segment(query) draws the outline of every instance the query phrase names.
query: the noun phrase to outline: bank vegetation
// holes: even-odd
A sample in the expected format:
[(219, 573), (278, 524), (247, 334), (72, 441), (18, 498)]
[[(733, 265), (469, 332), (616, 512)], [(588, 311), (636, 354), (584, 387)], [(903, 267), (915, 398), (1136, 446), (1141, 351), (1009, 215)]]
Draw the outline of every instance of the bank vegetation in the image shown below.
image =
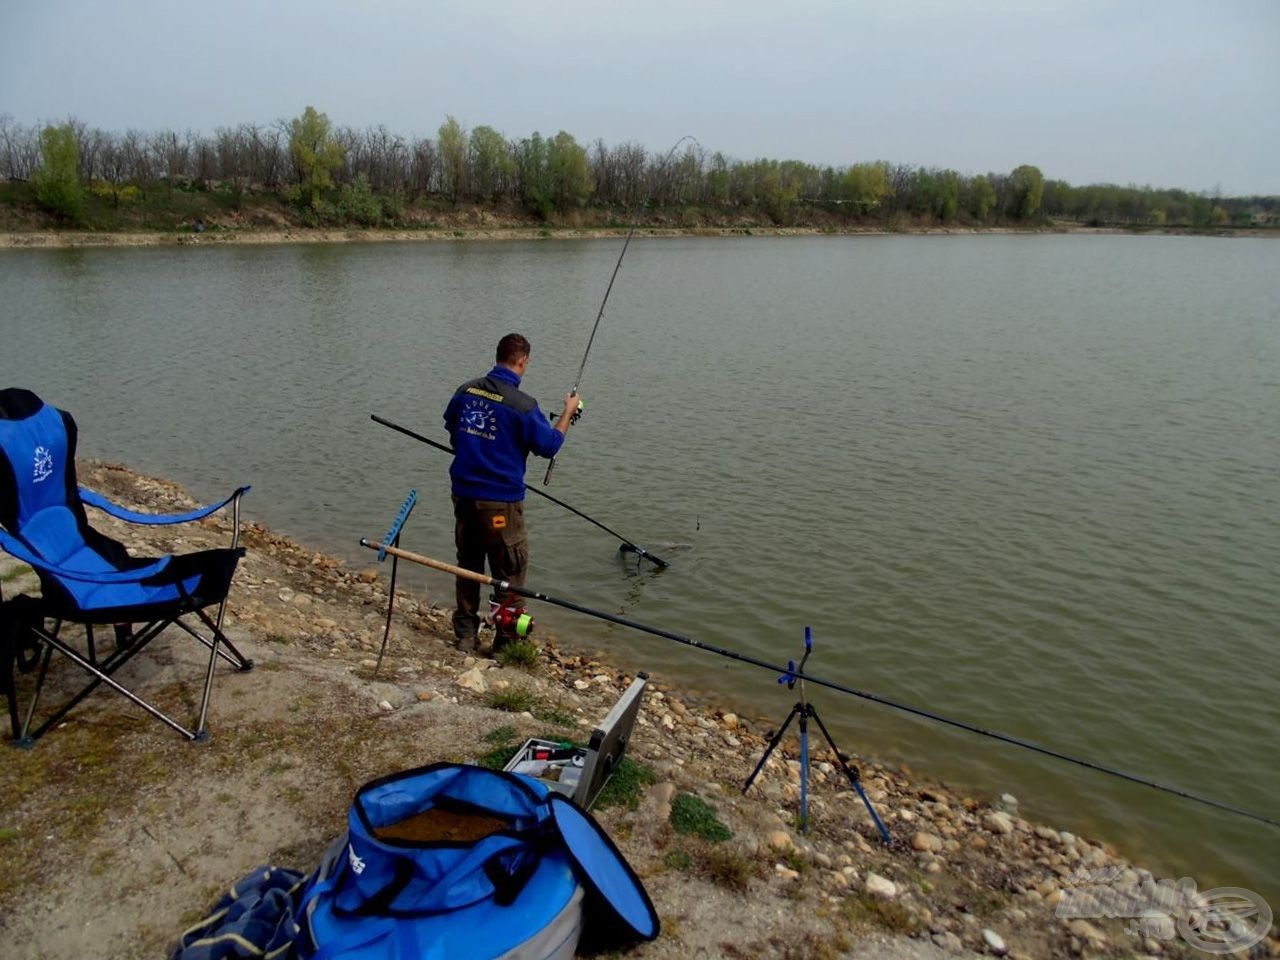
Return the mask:
[(459, 209), (508, 225), (598, 227), (627, 225), (635, 215), (649, 226), (749, 226), (872, 229), (1038, 227), (1054, 224), (1141, 229), (1280, 229), (1280, 197), (1224, 197), (1146, 186), (1103, 184), (1073, 186), (1025, 163), (1006, 173), (971, 174), (874, 160), (827, 167), (793, 160), (738, 160), (691, 141), (669, 156), (634, 142), (581, 144), (568, 132), (512, 139), (488, 125), (468, 130), (449, 116), (433, 137), (408, 138), (379, 125), (362, 130), (336, 126), (310, 105), (294, 119), (221, 128), (210, 135), (188, 131), (106, 131), (72, 118), (56, 124), (28, 126), (0, 114), (0, 231), (71, 229), (99, 231), (178, 231), (217, 228), (343, 227), (430, 228), (455, 223)]

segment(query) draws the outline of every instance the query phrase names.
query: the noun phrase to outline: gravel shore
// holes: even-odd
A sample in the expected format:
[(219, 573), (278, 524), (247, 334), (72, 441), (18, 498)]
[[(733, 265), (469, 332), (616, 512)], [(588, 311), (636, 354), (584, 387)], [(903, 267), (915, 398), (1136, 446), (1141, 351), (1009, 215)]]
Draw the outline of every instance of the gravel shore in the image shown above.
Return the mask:
[[(583, 740), (633, 678), (602, 660), (570, 652), (570, 639), (545, 638), (537, 664), (523, 668), (463, 654), (449, 644), (449, 598), (398, 593), (390, 646), (375, 676), (387, 601), (386, 567), (355, 568), (250, 524), (228, 611), (228, 636), (258, 664), (251, 673), (218, 672), (206, 744), (188, 744), (117, 696), (96, 692), (31, 751), (6, 750), (0, 769), (0, 924), (10, 960), (162, 957), (183, 929), (203, 916), (222, 890), (263, 862), (309, 871), (343, 823), (355, 788), (376, 776), (441, 760), (476, 763), (500, 745), (534, 735)], [(872, 957), (908, 960), (979, 955), (1029, 958), (1203, 956), (1159, 916), (1060, 916), (1064, 899), (1079, 908), (1082, 889), (1150, 890), (1157, 879), (1100, 839), (1079, 837), (1023, 818), (1011, 795), (988, 801), (958, 794), (924, 776), (856, 760), (866, 792), (896, 841), (887, 847), (832, 755), (814, 752), (810, 780), (811, 830), (796, 831), (799, 788), (798, 741), (789, 735), (745, 797), (740, 790), (773, 733), (768, 722), (696, 703), (675, 686), (651, 684), (629, 753), (641, 774), (635, 795), (596, 814), (643, 879), (664, 923), (661, 938), (630, 953), (651, 960), (702, 957)], [(199, 651), (181, 637), (163, 637), (125, 669), (184, 718), (198, 700)], [(179, 487), (117, 465), (85, 462), (80, 482), (135, 510), (173, 512), (192, 503)], [(226, 544), (230, 527), (222, 518), (182, 527), (125, 527), (103, 515), (91, 521), (141, 555)], [(686, 797), (698, 798), (732, 834), (719, 842), (680, 832), (671, 812)], [(4, 596), (39, 588), (34, 574), (0, 555)], [(1268, 938), (1240, 956), (1280, 956), (1275, 927)]]

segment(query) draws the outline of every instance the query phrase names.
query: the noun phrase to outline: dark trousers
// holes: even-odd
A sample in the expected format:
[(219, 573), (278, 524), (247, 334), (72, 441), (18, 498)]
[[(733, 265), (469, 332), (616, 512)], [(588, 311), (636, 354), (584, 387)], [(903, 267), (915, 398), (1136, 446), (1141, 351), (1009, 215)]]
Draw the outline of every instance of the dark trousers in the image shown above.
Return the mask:
[[(523, 585), (528, 562), (528, 549), (523, 516), (524, 501), (510, 502), (475, 500), (454, 496), (455, 536), (458, 566), (480, 573), (484, 573), (487, 560), (490, 575), (495, 579), (519, 586)], [(456, 578), (456, 608), (453, 618), (454, 635), (462, 641), (476, 638), (480, 620), (480, 584), (473, 580)], [(500, 591), (495, 598), (499, 604), (519, 603), (519, 596), (511, 591)]]

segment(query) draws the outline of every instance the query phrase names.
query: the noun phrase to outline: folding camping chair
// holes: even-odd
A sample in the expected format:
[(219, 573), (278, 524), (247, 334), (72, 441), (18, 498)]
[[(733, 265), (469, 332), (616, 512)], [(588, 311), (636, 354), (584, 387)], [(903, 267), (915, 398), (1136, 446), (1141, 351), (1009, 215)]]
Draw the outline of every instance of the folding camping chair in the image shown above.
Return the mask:
[[(77, 485), (74, 460), (77, 436), (75, 420), (25, 389), (0, 389), (0, 548), (35, 569), (41, 583), (41, 596), (19, 595), (0, 602), (0, 684), (6, 696), (15, 745), (29, 746), (99, 686), (105, 683), (189, 740), (202, 740), (217, 658), (221, 657), (242, 672), (254, 665), (224, 636), (222, 622), (230, 583), (244, 548), (239, 546), (239, 500), (250, 488), (242, 486), (223, 502), (180, 515), (159, 516), (129, 511)], [(195, 728), (187, 729), (119, 680), (115, 674), (172, 624), (207, 646), (209, 656)], [(86, 504), (134, 524), (171, 524), (197, 520), (231, 504), (235, 515), (231, 547), (149, 559), (130, 557), (123, 545), (92, 528), (86, 518)], [(54, 650), (85, 671), (88, 681), (31, 730)], [(16, 673), (33, 671), (40, 665), (24, 720), (19, 718)], [(114, 648), (104, 656), (95, 641), (94, 627), (114, 626)], [(67, 623), (84, 626), (84, 653), (61, 635)], [(206, 609), (217, 606), (215, 618)]]

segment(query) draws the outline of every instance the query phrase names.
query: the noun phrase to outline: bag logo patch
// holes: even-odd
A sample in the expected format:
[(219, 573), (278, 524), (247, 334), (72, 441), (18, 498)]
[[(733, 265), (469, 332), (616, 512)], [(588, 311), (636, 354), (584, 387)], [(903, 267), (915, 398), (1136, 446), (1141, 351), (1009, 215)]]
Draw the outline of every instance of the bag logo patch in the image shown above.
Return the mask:
[(366, 862), (356, 854), (353, 848), (349, 844), (348, 849), (348, 858), (351, 869), (357, 875), (362, 874), (366, 866)]
[(34, 462), (33, 483), (39, 483), (51, 477), (54, 469), (52, 453), (42, 446), (36, 446), (34, 453)]

